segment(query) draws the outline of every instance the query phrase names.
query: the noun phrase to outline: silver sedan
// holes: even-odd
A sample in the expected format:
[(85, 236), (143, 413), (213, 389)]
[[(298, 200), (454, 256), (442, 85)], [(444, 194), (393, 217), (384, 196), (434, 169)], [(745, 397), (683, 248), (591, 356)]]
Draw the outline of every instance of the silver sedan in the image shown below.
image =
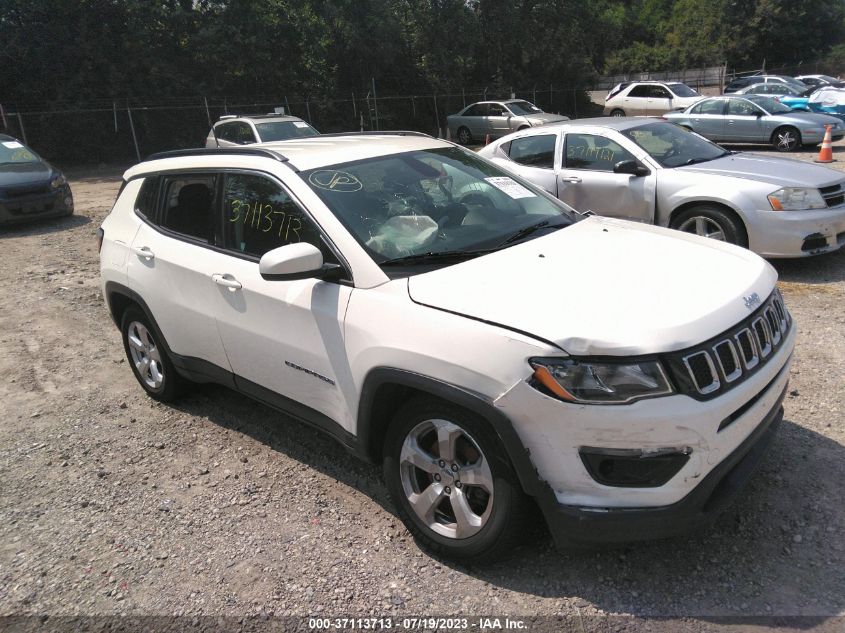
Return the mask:
[(578, 120), (514, 133), (486, 146), (478, 153), (531, 181), (578, 210), (668, 227), (745, 246), (765, 257), (802, 257), (832, 251), (845, 246), (845, 175), (836, 170), (779, 156), (765, 156), (728, 151), (697, 134), (657, 118), (600, 118)]
[(515, 131), (555, 122), (569, 120), (566, 116), (547, 113), (533, 104), (524, 100), (505, 100), (503, 101), (488, 101), (471, 104), (456, 114), (447, 116), (447, 123), (451, 136), (465, 145), (475, 141), (484, 140), (487, 135), (494, 139)]
[(833, 126), (832, 135), (833, 141), (845, 137), (845, 124), (839, 119), (827, 115), (794, 111), (773, 98), (760, 95), (715, 97), (703, 100), (681, 112), (668, 113), (662, 118), (694, 131), (711, 140), (727, 143), (759, 143), (770, 144), (779, 151), (792, 152), (804, 145), (816, 145), (823, 140), (826, 124)]

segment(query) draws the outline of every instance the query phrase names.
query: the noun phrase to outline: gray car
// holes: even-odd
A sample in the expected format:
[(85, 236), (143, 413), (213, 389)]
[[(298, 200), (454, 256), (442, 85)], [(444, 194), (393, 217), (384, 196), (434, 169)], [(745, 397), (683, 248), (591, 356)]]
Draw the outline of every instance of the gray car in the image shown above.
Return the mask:
[(512, 132), (553, 122), (569, 120), (567, 116), (547, 113), (528, 101), (514, 99), (501, 101), (486, 101), (474, 103), (466, 107), (458, 113), (447, 117), (447, 123), (451, 136), (464, 145), (483, 139), (488, 135), (492, 138), (497, 138)]
[(779, 151), (792, 152), (804, 145), (816, 145), (823, 140), (826, 124), (832, 125), (832, 137), (835, 142), (845, 136), (845, 125), (840, 119), (822, 114), (794, 111), (773, 98), (760, 95), (724, 96), (705, 99), (681, 112), (665, 114), (663, 118), (694, 131), (711, 140), (727, 143), (755, 143), (770, 144)]
[(729, 151), (688, 130), (656, 118), (599, 118), (580, 120), (514, 133), (484, 147), (479, 154), (530, 180), (579, 211), (659, 225), (743, 245), (765, 257), (802, 257), (832, 251), (845, 245), (845, 174), (825, 167), (777, 156), (763, 156)]

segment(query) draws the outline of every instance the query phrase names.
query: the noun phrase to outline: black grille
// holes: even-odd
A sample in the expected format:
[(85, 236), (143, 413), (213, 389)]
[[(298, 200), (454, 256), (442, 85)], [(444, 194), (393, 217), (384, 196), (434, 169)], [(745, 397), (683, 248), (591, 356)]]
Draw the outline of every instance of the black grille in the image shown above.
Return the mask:
[(819, 190), (827, 205), (829, 207), (837, 206), (845, 202), (845, 192), (842, 191), (842, 183), (834, 185), (820, 188)]
[(36, 185), (32, 185), (7, 188), (5, 192), (7, 197), (11, 199), (19, 198), (34, 195), (38, 195), (48, 193), (52, 190), (49, 182), (46, 183), (40, 183)]
[(780, 294), (777, 290), (751, 315), (731, 329), (698, 346), (668, 355), (665, 360), (680, 391), (698, 399), (708, 399), (716, 396), (744, 381), (769, 361), (783, 342), (791, 326), (791, 318), (784, 305)]

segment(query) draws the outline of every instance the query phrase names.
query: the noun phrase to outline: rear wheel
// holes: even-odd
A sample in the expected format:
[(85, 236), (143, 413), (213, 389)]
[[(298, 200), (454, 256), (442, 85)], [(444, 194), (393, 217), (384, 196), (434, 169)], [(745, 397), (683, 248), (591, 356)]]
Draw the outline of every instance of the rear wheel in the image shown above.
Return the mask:
[(710, 205), (698, 205), (685, 210), (674, 218), (671, 224), (671, 228), (709, 238), (742, 246), (747, 246), (747, 239), (740, 221), (731, 213), (721, 208)]
[(612, 110), (610, 114), (611, 117), (622, 117), (626, 116), (624, 111), (621, 109), (616, 109)]
[(184, 379), (177, 374), (164, 346), (158, 338), (145, 313), (137, 306), (130, 306), (124, 312), (121, 323), (121, 331), (126, 354), (134, 375), (144, 390), (154, 399), (167, 402), (176, 399), (184, 388)]
[(450, 558), (476, 562), (498, 558), (518, 542), (530, 506), (495, 435), (484, 420), (463, 409), (433, 398), (419, 398), (408, 403), (395, 415), (387, 434), (384, 450), (384, 475), (386, 484), (403, 523), (422, 546)]
[(472, 140), (472, 136), (468, 128), (462, 125), (457, 131), (457, 139), (460, 144), (464, 145), (468, 145)]
[(771, 143), (776, 150), (782, 152), (790, 152), (795, 150), (802, 145), (800, 133), (796, 128), (789, 126), (785, 126), (775, 130), (771, 139)]

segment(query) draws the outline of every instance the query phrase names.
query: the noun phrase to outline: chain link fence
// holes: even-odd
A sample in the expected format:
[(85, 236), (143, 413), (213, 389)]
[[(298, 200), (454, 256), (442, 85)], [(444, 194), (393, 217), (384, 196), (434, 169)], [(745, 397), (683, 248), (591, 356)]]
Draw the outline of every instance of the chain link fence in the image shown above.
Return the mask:
[(330, 98), (275, 96), (246, 99), (201, 97), (167, 100), (104, 100), (84, 103), (14, 106), (7, 104), (0, 110), (2, 130), (21, 139), (46, 158), (64, 166), (133, 163), (152, 153), (168, 150), (203, 146), (212, 123), (227, 114), (265, 114), (281, 107), (285, 112), (302, 118), (324, 133), (358, 130), (410, 130), (446, 136), (446, 117), (479, 100), (516, 97), (529, 100), (545, 110), (577, 118), (596, 113), (584, 89), (550, 86), (516, 90), (464, 89), (443, 94), (397, 95), (377, 95), (371, 90)]

